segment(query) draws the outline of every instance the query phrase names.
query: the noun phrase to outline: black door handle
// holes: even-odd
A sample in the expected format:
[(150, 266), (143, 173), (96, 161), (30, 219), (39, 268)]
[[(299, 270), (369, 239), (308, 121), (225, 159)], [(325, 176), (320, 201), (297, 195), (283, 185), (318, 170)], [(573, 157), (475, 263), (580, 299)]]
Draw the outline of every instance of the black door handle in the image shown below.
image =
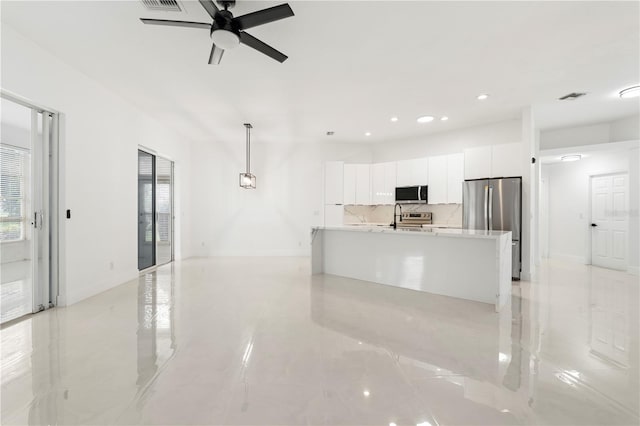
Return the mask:
[(594, 223), (591, 223), (591, 227), (597, 227), (598, 225)]

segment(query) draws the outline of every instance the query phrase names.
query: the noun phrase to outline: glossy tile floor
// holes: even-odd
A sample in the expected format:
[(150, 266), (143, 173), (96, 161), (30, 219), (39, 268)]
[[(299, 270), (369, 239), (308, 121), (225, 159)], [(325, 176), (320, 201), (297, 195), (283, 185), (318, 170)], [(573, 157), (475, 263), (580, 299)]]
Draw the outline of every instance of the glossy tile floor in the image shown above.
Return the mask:
[(32, 261), (17, 261), (0, 264), (0, 323), (2, 323), (20, 317), (33, 311), (33, 302), (31, 273)]
[(2, 328), (2, 424), (324, 424), (335, 425), (572, 424), (639, 424), (638, 323), (638, 278), (617, 271), (551, 262), (542, 266), (539, 283), (514, 283), (511, 307), (496, 315), (492, 306), (330, 276), (310, 276), (307, 258), (218, 258), (187, 260), (164, 268), (68, 308), (53, 309)]

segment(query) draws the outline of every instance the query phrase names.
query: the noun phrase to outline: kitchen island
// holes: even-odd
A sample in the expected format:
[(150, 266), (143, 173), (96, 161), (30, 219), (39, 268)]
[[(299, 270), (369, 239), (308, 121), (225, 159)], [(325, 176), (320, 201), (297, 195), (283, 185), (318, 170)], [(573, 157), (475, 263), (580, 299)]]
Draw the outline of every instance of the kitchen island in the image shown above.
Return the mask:
[(397, 228), (374, 226), (312, 227), (312, 274), (324, 273), (425, 292), (493, 304), (497, 312), (507, 303), (511, 295), (511, 232), (453, 229), (426, 228)]

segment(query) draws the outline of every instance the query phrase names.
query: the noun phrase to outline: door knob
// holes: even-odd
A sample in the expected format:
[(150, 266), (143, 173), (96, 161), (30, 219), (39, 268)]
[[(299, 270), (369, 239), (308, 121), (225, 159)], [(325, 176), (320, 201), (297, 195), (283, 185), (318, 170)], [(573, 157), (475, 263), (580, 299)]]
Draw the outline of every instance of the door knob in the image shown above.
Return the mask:
[(591, 227), (597, 227), (598, 225), (594, 223), (591, 223)]

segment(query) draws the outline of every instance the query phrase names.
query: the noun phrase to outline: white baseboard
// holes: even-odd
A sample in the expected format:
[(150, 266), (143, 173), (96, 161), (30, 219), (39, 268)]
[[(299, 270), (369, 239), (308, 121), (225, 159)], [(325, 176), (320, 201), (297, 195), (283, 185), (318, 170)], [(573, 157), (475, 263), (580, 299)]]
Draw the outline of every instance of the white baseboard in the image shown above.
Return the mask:
[(628, 266), (627, 271), (628, 273), (633, 275), (638, 276), (640, 275), (640, 267), (638, 266)]
[(565, 261), (577, 263), (582, 264), (589, 264), (588, 260), (583, 256), (578, 256), (565, 254), (561, 253), (551, 252), (549, 254), (549, 258), (557, 259)]

